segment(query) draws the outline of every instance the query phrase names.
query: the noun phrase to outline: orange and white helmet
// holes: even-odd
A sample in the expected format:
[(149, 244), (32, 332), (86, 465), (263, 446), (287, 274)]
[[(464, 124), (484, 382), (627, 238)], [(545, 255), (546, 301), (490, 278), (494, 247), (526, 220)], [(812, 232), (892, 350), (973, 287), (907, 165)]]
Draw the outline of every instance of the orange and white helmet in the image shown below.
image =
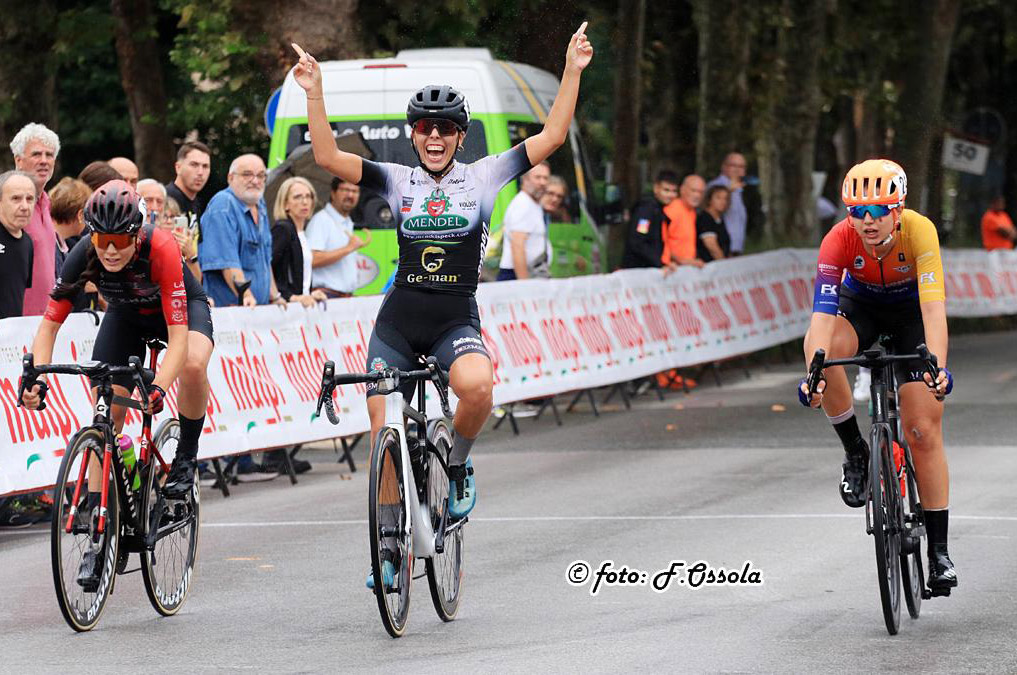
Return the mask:
[(903, 205), (907, 194), (907, 179), (904, 170), (895, 162), (885, 159), (869, 159), (853, 166), (846, 175), (843, 183), (842, 198), (846, 206), (871, 205), (885, 205), (893, 208)]

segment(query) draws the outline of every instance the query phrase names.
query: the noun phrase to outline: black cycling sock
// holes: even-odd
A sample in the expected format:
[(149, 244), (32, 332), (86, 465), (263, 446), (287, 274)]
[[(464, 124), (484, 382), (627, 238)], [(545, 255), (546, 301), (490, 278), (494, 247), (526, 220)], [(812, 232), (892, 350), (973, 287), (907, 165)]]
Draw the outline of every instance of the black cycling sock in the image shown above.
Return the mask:
[(945, 546), (947, 544), (949, 511), (947, 507), (947, 509), (925, 510), (925, 519), (928, 537), (928, 550), (930, 557), (936, 544), (941, 544)]
[(476, 438), (469, 439), (463, 436), (456, 430), (453, 435), (453, 442), (448, 461), (450, 465), (457, 465), (464, 464), (468, 458), (471, 450)]
[(197, 455), (199, 439), (204, 425), (205, 416), (203, 415), (198, 419), (191, 419), (179, 413), (178, 418), (180, 425), (180, 436), (177, 451), (178, 455), (184, 456), (194, 459)]
[(863, 441), (856, 417), (852, 411), (849, 418), (832, 425), (844, 447), (846, 452), (855, 453), (860, 446), (860, 441)]

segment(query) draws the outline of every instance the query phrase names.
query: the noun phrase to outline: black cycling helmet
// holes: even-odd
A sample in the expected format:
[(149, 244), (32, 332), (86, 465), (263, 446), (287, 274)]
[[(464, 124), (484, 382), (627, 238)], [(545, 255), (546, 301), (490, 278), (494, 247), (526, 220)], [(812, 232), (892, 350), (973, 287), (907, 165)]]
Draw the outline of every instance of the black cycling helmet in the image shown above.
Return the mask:
[(467, 131), (470, 121), (469, 108), (464, 95), (450, 85), (429, 85), (417, 91), (410, 99), (407, 110), (407, 120), (411, 126), (417, 121), (424, 118), (445, 119), (452, 121), (463, 131)]
[(141, 201), (134, 189), (124, 180), (111, 180), (98, 188), (90, 197), (84, 207), (84, 221), (94, 232), (105, 234), (133, 234), (142, 227), (145, 216), (142, 210)]

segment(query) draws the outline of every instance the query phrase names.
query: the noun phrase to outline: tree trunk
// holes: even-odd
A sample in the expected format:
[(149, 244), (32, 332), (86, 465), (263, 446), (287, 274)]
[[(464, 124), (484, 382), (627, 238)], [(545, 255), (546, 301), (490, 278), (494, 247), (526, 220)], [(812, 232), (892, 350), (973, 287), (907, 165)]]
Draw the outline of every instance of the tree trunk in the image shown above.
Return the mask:
[(904, 82), (900, 100), (906, 102), (906, 108), (895, 130), (894, 155), (906, 171), (908, 179), (909, 206), (925, 212), (930, 197), (939, 201), (939, 196), (926, 194), (934, 138), (943, 133), (942, 102), (952, 40), (955, 31), (961, 0), (935, 0), (930, 3), (910, 3), (920, 9), (914, 13), (919, 23), (914, 32), (922, 41), (915, 45), (915, 61), (903, 73)]
[(819, 60), (824, 38), (827, 4), (808, 0), (783, 0), (772, 19), (774, 31), (770, 33), (776, 45), (773, 58), (763, 75), (766, 99), (757, 118), (756, 139), (763, 203), (767, 214), (764, 229), (764, 242), (768, 247), (780, 243), (818, 243), (819, 226), (812, 190), (815, 141), (821, 103), (820, 95)]
[(56, 33), (57, 14), (54, 3), (48, 0), (38, 0), (29, 4), (18, 0), (1, 0), (0, 5), (0, 42), (3, 46), (3, 56), (0, 60), (0, 153), (0, 172), (14, 168), (13, 157), (9, 151), (9, 145), (15, 134), (28, 122), (43, 123), (57, 132), (55, 97), (55, 82), (56, 66), (53, 49)]
[(111, 0), (111, 8), (115, 23), (115, 44), (122, 83), (127, 99), (134, 144), (134, 160), (142, 177), (151, 177), (165, 183), (174, 178), (173, 166), (175, 158), (172, 138), (167, 126), (167, 101), (163, 79), (163, 69), (156, 41), (155, 22), (151, 0)]
[[(618, 17), (616, 46), (619, 54), (615, 85), (614, 156), (614, 181), (621, 187), (623, 202), (627, 208), (638, 198), (641, 190), (638, 160), (638, 150), (640, 134), (641, 84), (641, 61), (645, 26), (646, 0), (620, 0), (618, 8)], [(625, 227), (619, 226), (610, 229), (608, 252), (609, 270), (617, 267), (623, 253), (625, 237)]]
[(745, 152), (751, 144), (751, 118), (752, 108), (748, 88), (748, 76), (753, 16), (751, 4), (736, 0), (695, 0), (694, 15), (699, 37), (699, 107), (696, 154), (696, 171), (708, 180), (718, 173), (724, 157), (731, 151)]

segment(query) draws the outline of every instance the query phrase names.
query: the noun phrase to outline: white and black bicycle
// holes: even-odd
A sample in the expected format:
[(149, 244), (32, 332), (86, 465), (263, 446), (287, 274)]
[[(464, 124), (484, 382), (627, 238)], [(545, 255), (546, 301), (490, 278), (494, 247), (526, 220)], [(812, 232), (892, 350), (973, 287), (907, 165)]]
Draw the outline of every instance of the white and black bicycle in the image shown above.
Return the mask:
[[(457, 615), (461, 593), (464, 526), (468, 519), (452, 520), (448, 512), (449, 481), (447, 471), (453, 433), (448, 398), (448, 376), (433, 357), (428, 357), (420, 370), (408, 371), (389, 369), (370, 373), (336, 374), (334, 362), (325, 362), (316, 415), (323, 409), (333, 425), (340, 423), (333, 404), (335, 386), (361, 383), (376, 382), (380, 393), (385, 395), (385, 423), (374, 442), (370, 464), (369, 511), (370, 540), (374, 591), (384, 627), (394, 637), (401, 637), (406, 627), (415, 559), (423, 559), (433, 604), (442, 621), (452, 621)], [(426, 413), (426, 384), (429, 380), (435, 385), (444, 417), (428, 421)], [(411, 382), (415, 384), (417, 408), (405, 400), (399, 386)]]

